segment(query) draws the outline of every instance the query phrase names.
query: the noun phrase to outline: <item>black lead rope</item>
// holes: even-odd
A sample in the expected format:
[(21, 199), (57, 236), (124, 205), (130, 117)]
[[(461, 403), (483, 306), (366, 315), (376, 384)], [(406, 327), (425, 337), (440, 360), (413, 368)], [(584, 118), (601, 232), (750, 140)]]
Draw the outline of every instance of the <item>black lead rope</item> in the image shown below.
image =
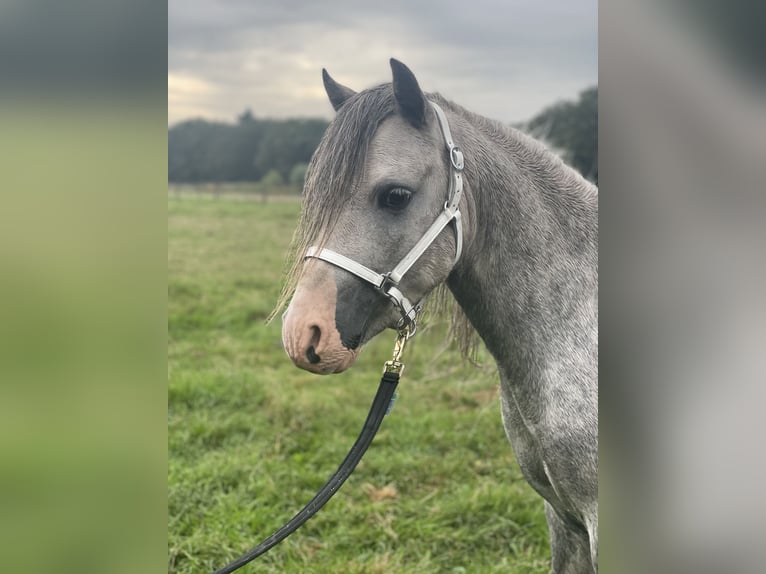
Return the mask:
[(404, 345), (410, 332), (407, 330), (399, 333), (395, 346), (393, 360), (385, 362), (385, 369), (365, 423), (358, 437), (345, 458), (336, 471), (309, 503), (288, 522), (254, 548), (223, 568), (216, 570), (213, 574), (230, 574), (266, 552), (293, 533), (326, 504), (340, 488), (353, 471), (370, 445), (376, 434), (395, 397), (395, 391), (404, 366), (400, 361)]

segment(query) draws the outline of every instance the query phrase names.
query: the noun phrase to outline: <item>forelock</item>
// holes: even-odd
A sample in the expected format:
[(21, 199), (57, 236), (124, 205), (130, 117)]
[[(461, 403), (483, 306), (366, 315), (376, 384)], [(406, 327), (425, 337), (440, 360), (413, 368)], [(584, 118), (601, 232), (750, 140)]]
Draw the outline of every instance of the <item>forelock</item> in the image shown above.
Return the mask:
[[(304, 210), (321, 211), (322, 218), (331, 221), (337, 216), (354, 191), (356, 185), (364, 176), (365, 161), (369, 145), (381, 123), (396, 111), (391, 84), (384, 84), (355, 94), (344, 104), (328, 127), (313, 156), (307, 171), (303, 202)], [(318, 226), (322, 222), (305, 220), (311, 229), (304, 230), (313, 233), (330, 231), (326, 226)], [(319, 239), (315, 236), (309, 240)]]

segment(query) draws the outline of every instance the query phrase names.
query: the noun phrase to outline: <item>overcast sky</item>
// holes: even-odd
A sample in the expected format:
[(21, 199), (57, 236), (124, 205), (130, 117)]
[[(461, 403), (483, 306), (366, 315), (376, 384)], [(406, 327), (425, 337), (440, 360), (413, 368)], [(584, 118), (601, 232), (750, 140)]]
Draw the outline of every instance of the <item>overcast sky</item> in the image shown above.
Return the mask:
[(325, 66), (336, 80), (356, 90), (391, 80), (388, 59), (393, 56), (410, 66), (425, 91), (436, 91), (473, 111), (508, 123), (528, 119), (542, 108), (561, 99), (574, 99), (581, 90), (597, 83), (597, 0), (444, 0), (437, 2), (394, 0), (364, 3), (350, 0), (169, 0), (168, 109), (170, 125), (191, 116), (232, 121), (247, 107), (258, 117), (333, 116), (321, 83), (321, 69)]

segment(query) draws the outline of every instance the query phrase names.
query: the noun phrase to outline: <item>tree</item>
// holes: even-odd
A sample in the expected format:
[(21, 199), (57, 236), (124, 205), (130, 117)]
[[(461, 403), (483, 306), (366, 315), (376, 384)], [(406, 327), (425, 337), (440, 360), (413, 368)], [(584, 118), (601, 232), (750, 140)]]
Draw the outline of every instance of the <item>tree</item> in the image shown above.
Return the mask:
[(256, 167), (263, 172), (273, 169), (278, 170), (285, 180), (289, 180), (290, 172), (294, 165), (298, 163), (308, 163), (320, 140), (327, 126), (327, 122), (315, 119), (290, 119), (282, 121), (271, 121), (265, 127), (265, 131), (260, 152), (255, 160)]
[(288, 183), (302, 188), (303, 187), (308, 166), (308, 164), (304, 163), (299, 163), (294, 165), (290, 172), (288, 179)]
[(582, 91), (577, 102), (562, 102), (545, 109), (526, 124), (526, 128), (533, 136), (545, 141), (562, 153), (564, 159), (589, 179), (598, 183), (598, 87), (592, 87)]
[(245, 125), (250, 124), (256, 121), (252, 112), (248, 107), (238, 118), (238, 125)]
[[(259, 119), (248, 109), (238, 116), (236, 123), (211, 122), (199, 119), (186, 121), (171, 127), (168, 133), (168, 180), (174, 182), (208, 183), (234, 181), (262, 181), (267, 178), (272, 185), (288, 183), (295, 186), (302, 186), (307, 166), (327, 127), (327, 122), (320, 119), (293, 119), (281, 120)], [(547, 142), (562, 153), (565, 160), (591, 180), (598, 182), (597, 139), (597, 107), (598, 101), (597, 86), (582, 91), (577, 102), (561, 102), (544, 110), (523, 126), (534, 136)]]
[(266, 173), (260, 181), (263, 185), (272, 186), (278, 186), (284, 184), (284, 180), (281, 174), (275, 169), (271, 169)]
[(189, 120), (173, 126), (168, 131), (168, 180), (174, 182), (192, 182), (258, 181), (271, 170), (276, 170), (281, 178), (281, 182), (290, 181), (293, 167), (308, 163), (327, 126), (327, 121), (318, 119), (263, 120), (256, 118), (250, 110), (245, 110), (237, 119), (236, 124), (199, 120)]

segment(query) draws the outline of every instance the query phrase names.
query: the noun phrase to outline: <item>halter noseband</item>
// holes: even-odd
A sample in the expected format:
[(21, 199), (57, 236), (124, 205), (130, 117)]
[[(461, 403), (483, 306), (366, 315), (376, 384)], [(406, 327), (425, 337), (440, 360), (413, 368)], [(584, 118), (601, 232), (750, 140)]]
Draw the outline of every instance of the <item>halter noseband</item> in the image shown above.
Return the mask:
[(434, 102), (429, 101), (437, 116), (449, 155), (450, 169), (449, 189), (448, 196), (442, 211), (434, 222), (415, 245), (389, 273), (381, 274), (341, 254), (329, 249), (312, 246), (307, 250), (305, 258), (315, 258), (323, 260), (352, 274), (369, 283), (386, 295), (399, 310), (402, 316), (400, 328), (410, 326), (410, 331), (414, 333), (415, 319), (423, 304), (423, 299), (413, 305), (398, 287), (402, 278), (422, 255), (446, 226), (454, 220), (456, 239), (456, 252), (454, 264), (459, 260), (462, 250), (462, 222), (459, 207), (463, 186), (462, 173), (464, 166), (463, 153), (453, 141), (448, 122), (443, 110)]

